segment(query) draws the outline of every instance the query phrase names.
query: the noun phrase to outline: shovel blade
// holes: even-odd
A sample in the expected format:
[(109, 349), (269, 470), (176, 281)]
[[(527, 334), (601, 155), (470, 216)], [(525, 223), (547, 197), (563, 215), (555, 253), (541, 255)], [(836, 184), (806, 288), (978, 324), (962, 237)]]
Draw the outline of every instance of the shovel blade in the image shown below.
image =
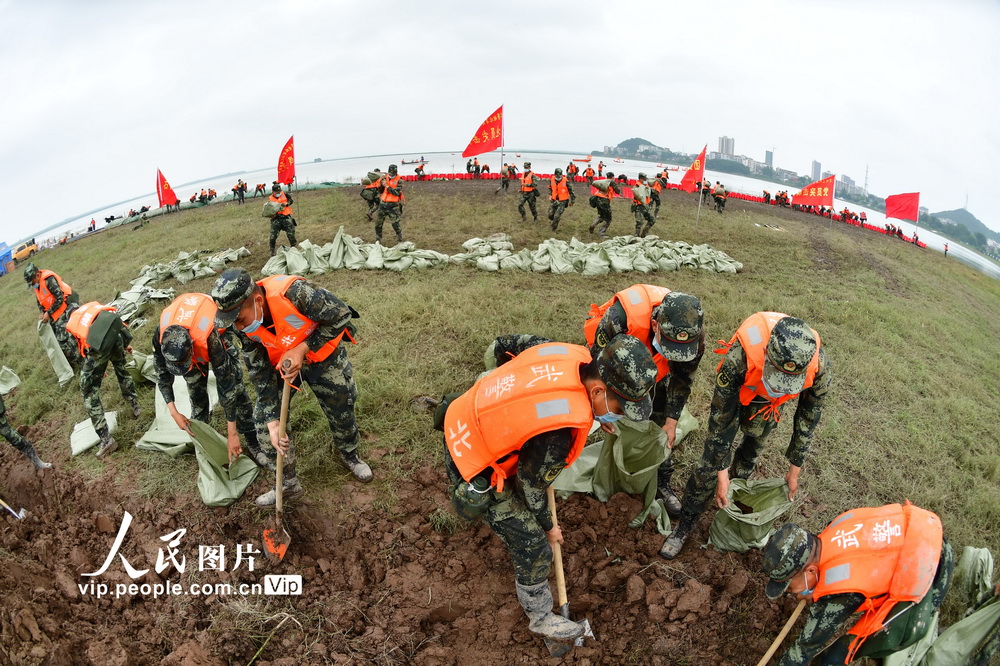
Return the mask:
[(264, 529), (262, 539), (265, 549), (265, 553), (269, 559), (280, 561), (285, 555), (291, 540), (289, 535), (280, 520), (275, 520), (274, 524)]

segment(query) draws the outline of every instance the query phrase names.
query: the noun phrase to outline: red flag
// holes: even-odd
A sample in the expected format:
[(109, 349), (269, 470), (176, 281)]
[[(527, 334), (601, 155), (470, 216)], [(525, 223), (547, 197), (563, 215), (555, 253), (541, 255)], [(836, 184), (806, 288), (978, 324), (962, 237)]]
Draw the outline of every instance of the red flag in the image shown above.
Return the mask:
[(686, 192), (693, 192), (697, 190), (695, 183), (704, 180), (705, 163), (707, 147), (706, 145), (687, 171), (683, 177), (678, 188)]
[(278, 173), (277, 181), (283, 184), (290, 185), (295, 178), (294, 144), (293, 146), (294, 135), (286, 143), (280, 154), (277, 167)]
[(886, 197), (885, 202), (885, 217), (915, 222), (918, 222), (919, 210), (919, 193), (906, 193)]
[(175, 193), (159, 169), (157, 171), (157, 178), (156, 189), (160, 207), (176, 205), (180, 201)]
[(805, 187), (798, 193), (793, 196), (793, 204), (800, 205), (827, 206), (832, 206), (835, 184), (835, 174), (812, 183)]
[(483, 122), (462, 154), (462, 157), (471, 157), (494, 150), (503, 145), (503, 107), (502, 105)]

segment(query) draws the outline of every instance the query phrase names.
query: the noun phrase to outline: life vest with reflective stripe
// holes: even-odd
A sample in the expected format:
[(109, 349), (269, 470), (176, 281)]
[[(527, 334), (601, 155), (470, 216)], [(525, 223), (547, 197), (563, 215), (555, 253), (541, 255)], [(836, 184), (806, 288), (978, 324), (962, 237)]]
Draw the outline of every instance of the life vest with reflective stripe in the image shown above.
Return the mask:
[(269, 200), (272, 202), (278, 203), (283, 205), (283, 208), (276, 214), (279, 215), (288, 216), (292, 214), (292, 210), (287, 201), (286, 193), (282, 192), (277, 197), (273, 194), (269, 196)]
[(550, 199), (553, 201), (569, 201), (570, 196), (566, 178), (557, 181), (555, 176), (551, 176), (550, 183), (551, 192)]
[(382, 191), (381, 200), (384, 203), (398, 203), (401, 199), (401, 195), (396, 195), (389, 192), (389, 188), (396, 189), (400, 187), (400, 182), (403, 177), (398, 175), (394, 178), (392, 178), (387, 175), (383, 177), (383, 184), (385, 189)]
[(34, 286), (36, 298), (40, 304), (47, 312), (51, 307), (55, 301), (55, 295), (49, 291), (46, 282), (47, 278), (51, 277), (55, 278), (59, 287), (63, 294), (63, 303), (57, 310), (50, 315), (53, 320), (58, 319), (65, 311), (68, 305), (68, 296), (72, 294), (72, 288), (62, 280), (57, 274), (49, 270), (43, 269), (38, 272), (39, 278), (38, 284)]
[(516, 475), (519, 449), (533, 436), (563, 428), (573, 429), (573, 443), (567, 458), (567, 466), (573, 463), (585, 444), (593, 419), (593, 411), (587, 391), (579, 375), (580, 367), (591, 362), (589, 350), (585, 347), (563, 343), (546, 343), (528, 349), (480, 379), (467, 391), (449, 405), (445, 418), (445, 434), (448, 451), (463, 478), (468, 482), (488, 468), (493, 468), (491, 484), (502, 492), (505, 479)]
[[(665, 296), (670, 293), (669, 289), (653, 285), (637, 284), (615, 294), (611, 299), (599, 307), (593, 303), (584, 326), (584, 335), (589, 347), (594, 347), (598, 326), (604, 314), (616, 301), (621, 303), (625, 311), (627, 319), (627, 333), (639, 339), (649, 350), (657, 367), (657, 381), (661, 380), (669, 374), (669, 362), (652, 347), (653, 332), (651, 320), (653, 308), (660, 304)], [(603, 348), (610, 341), (604, 340), (600, 343)]]
[(521, 187), (520, 191), (525, 192), (530, 192), (535, 190), (534, 179), (534, 172), (529, 170), (522, 174), (521, 179)]
[(819, 563), (820, 576), (812, 596), (814, 602), (825, 596), (847, 593), (858, 593), (866, 597), (858, 612), (864, 613), (848, 633), (855, 636), (846, 664), (850, 661), (865, 638), (882, 629), (896, 604), (902, 602), (919, 602), (930, 590), (937, 572), (943, 541), (942, 523), (937, 515), (908, 503), (892, 504), (876, 508), (859, 508), (840, 515), (817, 536), (822, 544)]
[(192, 341), (192, 359), (194, 364), (203, 365), (209, 362), (208, 338), (215, 327), (214, 322), (218, 308), (213, 299), (208, 295), (199, 293), (187, 293), (178, 297), (161, 312), (159, 331), (161, 344), (164, 332), (170, 326), (180, 326), (188, 330)]
[(102, 311), (117, 312), (116, 307), (109, 305), (104, 305), (95, 301), (84, 304), (72, 312), (65, 328), (76, 338), (81, 356), (86, 356), (86, 351), (91, 347), (88, 343), (88, 337), (91, 326)]
[[(716, 353), (725, 354), (736, 340), (740, 341), (745, 353), (747, 364), (745, 379), (739, 395), (740, 404), (747, 405), (758, 396), (769, 403), (750, 418), (761, 415), (764, 420), (780, 421), (779, 405), (798, 396), (800, 394), (787, 394), (775, 399), (771, 398), (763, 383), (763, 369), (768, 360), (766, 354), (766, 348), (772, 331), (777, 322), (788, 315), (775, 312), (758, 312), (744, 320), (730, 341), (718, 349)], [(812, 386), (815, 375), (819, 367), (819, 356), (821, 345), (820, 335), (812, 328), (816, 342), (816, 350), (806, 369), (803, 390)], [(716, 372), (721, 370), (724, 358), (717, 367)]]
[[(274, 327), (274, 333), (262, 325), (252, 333), (243, 333), (264, 346), (268, 353), (269, 359), (273, 367), (278, 368), (281, 357), (285, 352), (303, 342), (315, 331), (318, 325), (297, 310), (284, 293), (295, 281), (305, 279), (299, 276), (277, 275), (256, 282), (263, 288)], [(320, 362), (326, 359), (335, 351), (345, 334), (351, 339), (346, 327), (339, 335), (329, 341), (317, 351), (308, 351), (305, 357), (308, 362)]]
[[(614, 198), (613, 182), (608, 179), (602, 179), (602, 181), (596, 181), (592, 184), (594, 196), (601, 198), (609, 199)], [(608, 186), (606, 190), (602, 190), (596, 186), (598, 182), (606, 182)]]

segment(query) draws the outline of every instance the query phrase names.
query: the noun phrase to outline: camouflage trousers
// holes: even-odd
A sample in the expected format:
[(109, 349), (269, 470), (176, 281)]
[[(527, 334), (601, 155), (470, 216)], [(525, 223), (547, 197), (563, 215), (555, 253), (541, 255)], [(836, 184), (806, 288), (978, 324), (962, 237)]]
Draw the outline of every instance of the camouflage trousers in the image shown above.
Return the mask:
[(538, 216), (536, 204), (537, 191), (533, 191), (527, 192), (521, 192), (521, 197), (517, 207), (523, 221), (526, 219), (525, 207), (526, 203), (530, 210), (535, 221), (537, 221)]
[(569, 201), (563, 201), (553, 200), (550, 204), (550, 208), (547, 216), (551, 223), (552, 230), (556, 230), (563, 214), (570, 203)]
[(598, 215), (598, 219), (591, 225), (590, 230), (593, 231), (597, 229), (600, 236), (604, 237), (612, 221), (612, 209), (609, 199), (597, 197), (596, 208)]
[[(515, 491), (517, 484), (511, 478), (502, 493), (491, 489), (489, 503), (482, 518), (498, 536), (510, 555), (517, 583), (527, 586), (535, 585), (548, 580), (553, 554), (544, 531), (528, 508), (520, 494)], [(446, 469), (449, 477), (449, 497), (454, 497), (457, 485), (466, 483), (461, 477), (445, 446)]]
[(650, 194), (651, 202), (650, 206), (653, 208), (652, 213), (653, 217), (657, 219), (661, 206), (661, 199), (659, 193), (656, 192), (656, 190), (651, 190)]
[(76, 340), (66, 329), (70, 313), (68, 307), (61, 316), (57, 319), (50, 321), (50, 325), (54, 333), (55, 337), (67, 360), (75, 370), (79, 369), (81, 361)]
[[(666, 421), (666, 402), (668, 381), (665, 379), (655, 384), (651, 394), (652, 400), (652, 411), (649, 419), (662, 428)], [(673, 451), (667, 451), (667, 456), (657, 469), (657, 479), (658, 487), (662, 488), (669, 487), (671, 479), (675, 469)]]
[[(649, 209), (648, 205), (633, 203), (631, 208), (635, 218), (635, 235), (641, 237), (645, 236), (646, 232), (655, 224), (655, 219)], [(646, 226), (643, 226), (644, 221)]]
[(23, 437), (11, 426), (6, 417), (6, 413), (0, 413), (0, 435), (4, 438), (19, 451), (26, 455), (33, 448), (30, 442)]
[[(184, 376), (190, 398), (192, 409), (191, 419), (210, 424), (211, 415), (208, 388), (208, 377), (198, 370), (194, 370)], [(223, 395), (220, 388), (220, 399), (225, 403), (233, 405), (235, 409), (235, 419), (237, 430), (240, 434), (252, 433), (256, 431), (252, 410), (252, 404), (242, 383), (237, 385), (232, 395)]]
[(721, 449), (711, 446), (711, 439), (706, 439), (706, 444), (697, 468), (693, 470), (686, 484), (680, 518), (681, 524), (692, 528), (714, 497), (718, 485), (717, 470), (729, 469), (731, 478), (740, 478), (747, 479), (753, 473), (757, 459), (776, 423), (773, 419), (765, 421), (759, 417), (754, 419), (744, 418), (749, 411), (745, 409), (741, 411), (740, 429), (743, 436), (733, 456), (730, 446)]
[(280, 232), (284, 231), (291, 247), (296, 245), (295, 220), (289, 215), (279, 215), (271, 218), (271, 226), (269, 240), (269, 249), (272, 256), (274, 255), (278, 236)]
[(112, 364), (123, 397), (129, 401), (138, 400), (137, 391), (134, 383), (126, 368), (125, 349), (123, 345), (119, 345), (107, 354), (101, 354), (91, 348), (84, 360), (80, 375), (80, 385), (85, 407), (89, 413), (91, 421), (98, 434), (107, 429), (107, 425), (100, 393), (101, 386), (108, 363)]
[(396, 202), (383, 202), (379, 204), (378, 213), (375, 222), (375, 228), (376, 240), (381, 240), (384, 220), (388, 218), (396, 234), (398, 239), (402, 239), (402, 231), (400, 222), (402, 213), (402, 208), (400, 204)]

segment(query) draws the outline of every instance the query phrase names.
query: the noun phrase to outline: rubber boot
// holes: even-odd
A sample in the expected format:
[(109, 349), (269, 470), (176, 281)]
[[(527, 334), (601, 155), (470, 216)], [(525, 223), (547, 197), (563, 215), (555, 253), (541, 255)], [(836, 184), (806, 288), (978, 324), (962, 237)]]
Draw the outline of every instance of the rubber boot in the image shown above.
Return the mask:
[(581, 625), (552, 612), (553, 604), (553, 599), (548, 581), (529, 586), (516, 583), (517, 598), (529, 621), (529, 630), (548, 639), (563, 642), (570, 642), (582, 635), (584, 630)]
[(96, 433), (100, 436), (100, 446), (95, 457), (102, 458), (118, 449), (118, 443), (112, 438), (107, 427), (106, 426)]
[[(283, 489), (283, 502), (297, 497), (304, 492), (296, 475), (290, 479), (285, 478), (282, 485)], [(276, 494), (274, 488), (256, 498), (255, 503), (258, 507), (265, 508), (274, 506), (276, 503)]]
[(23, 452), (32, 463), (36, 469), (48, 469), (53, 467), (52, 463), (43, 462), (38, 456), (36, 451), (32, 445), (28, 443), (27, 449)]
[(356, 450), (348, 453), (341, 453), (341, 459), (344, 464), (360, 482), (367, 483), (373, 480), (373, 474), (371, 468), (367, 463), (360, 459)]
[(141, 414), (141, 408), (139, 402), (137, 398), (133, 398), (129, 401), (131, 406), (132, 412), (134, 417), (138, 418)]
[(659, 552), (661, 556), (667, 559), (674, 559), (682, 549), (691, 532), (692, 526), (682, 521), (674, 531), (664, 542)]

